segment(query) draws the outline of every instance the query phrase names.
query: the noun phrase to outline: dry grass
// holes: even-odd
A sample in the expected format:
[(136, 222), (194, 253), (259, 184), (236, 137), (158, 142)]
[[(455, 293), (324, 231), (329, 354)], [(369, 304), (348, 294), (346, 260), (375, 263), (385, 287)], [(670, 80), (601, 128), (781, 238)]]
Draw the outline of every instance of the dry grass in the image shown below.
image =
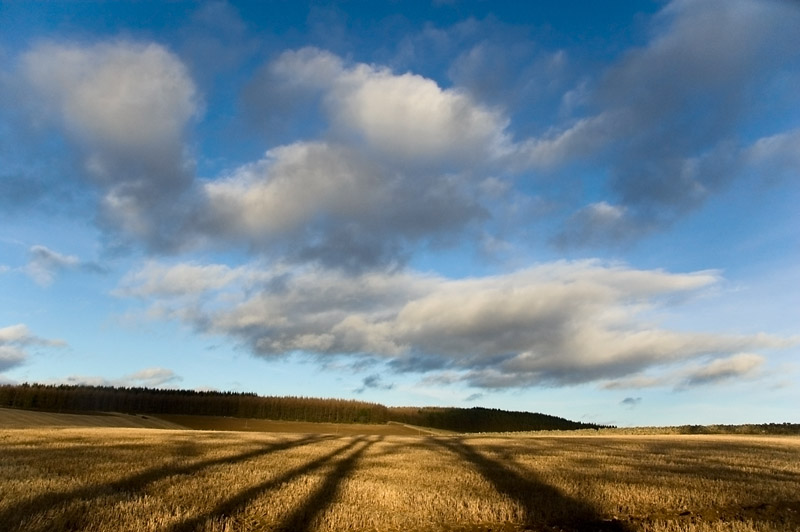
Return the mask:
[(248, 531), (263, 530), (312, 531), (501, 530), (698, 531), (709, 532), (800, 531), (800, 438), (770, 438), (683, 436), (637, 436), (435, 437), (303, 435), (98, 428), (0, 430), (0, 530), (34, 532), (78, 530), (97, 531)]
[(337, 423), (328, 423), (289, 421), (279, 421), (260, 419), (252, 419), (216, 416), (172, 415), (160, 414), (160, 419), (188, 428), (196, 430), (212, 430), (258, 432), (271, 432), (305, 434), (364, 435), (401, 436), (434, 433), (432, 429), (414, 427), (397, 423), (379, 424)]
[(18, 409), (0, 408), (0, 428), (62, 427), (116, 427), (139, 428), (178, 429), (188, 428), (178, 424), (151, 416), (139, 415), (131, 415), (118, 413), (76, 414), (43, 412)]

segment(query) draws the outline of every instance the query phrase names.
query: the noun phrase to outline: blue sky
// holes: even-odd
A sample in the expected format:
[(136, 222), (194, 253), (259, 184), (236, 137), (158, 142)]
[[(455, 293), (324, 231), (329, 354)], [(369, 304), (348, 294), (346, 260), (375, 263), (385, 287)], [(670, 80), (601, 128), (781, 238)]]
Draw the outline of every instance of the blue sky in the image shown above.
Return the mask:
[(800, 245), (800, 7), (796, 2), (741, 0), (598, 2), (455, 2), (212, 2), (2, 3), (0, 10), (0, 380), (251, 391), (261, 394), (355, 398), (392, 405), (480, 406), (544, 412), (584, 421), (630, 425), (797, 421), (800, 401)]

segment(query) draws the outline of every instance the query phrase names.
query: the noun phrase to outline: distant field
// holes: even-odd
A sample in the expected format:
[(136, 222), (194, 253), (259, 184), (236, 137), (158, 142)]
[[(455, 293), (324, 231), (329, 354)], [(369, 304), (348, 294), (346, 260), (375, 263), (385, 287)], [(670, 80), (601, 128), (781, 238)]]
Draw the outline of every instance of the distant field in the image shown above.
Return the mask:
[(414, 427), (397, 423), (381, 424), (347, 424), (277, 421), (258, 419), (249, 419), (215, 416), (167, 415), (132, 415), (112, 413), (78, 414), (53, 413), (16, 409), (0, 408), (0, 428), (73, 427), (113, 427), (239, 431), (308, 434), (357, 435), (395, 435), (448, 434), (448, 431)]
[(0, 408), (0, 429), (7, 428), (60, 427), (118, 427), (141, 428), (176, 429), (186, 428), (175, 423), (149, 416), (138, 416), (114, 413), (78, 414), (52, 413), (17, 409)]
[(0, 530), (9, 532), (120, 531), (355, 531), (484, 531), (717, 532), (800, 531), (800, 437), (547, 435), (504, 437), (412, 436), (352, 436), (107, 428), (62, 428), (0, 429)]
[[(395, 423), (383, 424), (333, 423), (321, 423), (286, 421), (276, 421), (260, 419), (249, 419), (215, 416), (169, 415), (161, 414), (159, 418), (185, 427), (197, 430), (243, 431), (281, 433), (310, 434), (356, 435), (373, 435), (396, 436), (428, 434), (434, 432), (430, 429), (412, 427)], [(434, 431), (440, 433), (446, 431)]]

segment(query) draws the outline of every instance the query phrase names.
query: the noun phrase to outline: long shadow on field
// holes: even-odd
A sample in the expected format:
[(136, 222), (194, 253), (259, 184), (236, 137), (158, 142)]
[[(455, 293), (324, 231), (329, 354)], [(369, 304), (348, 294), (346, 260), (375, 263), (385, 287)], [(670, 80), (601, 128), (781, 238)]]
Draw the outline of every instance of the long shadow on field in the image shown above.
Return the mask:
[(488, 458), (460, 440), (456, 439), (444, 440), (431, 438), (432, 442), (447, 449), (472, 465), (474, 469), (493, 485), (497, 491), (514, 499), (522, 506), (524, 513), (522, 525), (533, 527), (546, 526), (576, 532), (632, 532), (631, 528), (624, 523), (614, 520), (604, 520), (592, 506), (587, 503), (562, 494), (558, 489), (536, 479), (534, 475), (524, 476), (495, 460)]
[[(279, 442), (236, 455), (217, 458), (184, 465), (168, 467), (159, 466), (116, 481), (104, 484), (94, 484), (69, 491), (43, 494), (11, 507), (0, 512), (0, 530), (11, 532), (24, 530), (22, 521), (36, 514), (44, 513), (52, 507), (78, 500), (89, 500), (107, 495), (114, 492), (132, 492), (140, 490), (149, 484), (173, 475), (195, 473), (209, 467), (225, 464), (233, 464), (279, 451), (314, 443), (331, 438), (330, 436), (311, 436), (302, 439)], [(67, 511), (63, 517), (78, 530), (83, 522), (82, 510)]]
[[(276, 530), (284, 530), (294, 532), (304, 532), (309, 529), (314, 519), (328, 508), (336, 498), (341, 483), (355, 468), (360, 456), (376, 441), (371, 441), (364, 444), (358, 449), (347, 457), (339, 461), (334, 470), (327, 475), (324, 482), (305, 502), (302, 506), (297, 509), (278, 526)], [(382, 436), (377, 441), (383, 440)]]
[[(267, 492), (302, 475), (309, 473), (324, 466), (338, 456), (345, 453), (360, 443), (365, 442), (366, 437), (360, 437), (326, 455), (288, 471), (277, 477), (253, 486), (218, 504), (215, 508), (208, 512), (176, 524), (166, 529), (166, 532), (191, 532), (202, 528), (203, 522), (231, 515), (246, 508), (252, 501)], [(306, 503), (287, 518), (278, 529), (299, 532), (306, 530), (312, 519), (330, 503), (337, 490), (339, 484), (354, 467), (359, 457), (373, 442), (366, 442), (357, 450), (337, 463), (335, 470), (329, 474), (321, 487), (315, 491)]]

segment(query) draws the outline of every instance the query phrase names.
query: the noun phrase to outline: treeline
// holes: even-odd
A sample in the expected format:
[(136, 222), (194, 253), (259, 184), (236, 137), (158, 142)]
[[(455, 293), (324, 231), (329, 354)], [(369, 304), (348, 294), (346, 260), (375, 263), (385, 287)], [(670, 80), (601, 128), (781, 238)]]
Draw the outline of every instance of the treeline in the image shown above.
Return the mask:
[(538, 413), (510, 411), (477, 407), (467, 409), (461, 408), (443, 408), (437, 407), (407, 408), (390, 408), (390, 420), (408, 424), (455, 431), (460, 432), (503, 432), (549, 430), (572, 430), (601, 428), (597, 425), (577, 422), (554, 416)]
[(412, 425), (462, 432), (499, 432), (598, 428), (597, 425), (576, 422), (544, 414), (481, 408), (389, 407), (379, 404), (353, 400), (294, 397), (264, 397), (251, 393), (157, 389), (77, 385), (47, 385), (27, 384), (0, 386), (0, 407), (6, 407), (59, 412), (116, 412), (132, 414), (168, 414), (221, 416), (289, 421), (348, 423), (385, 423), (391, 421)]
[(252, 393), (247, 393), (94, 386), (22, 384), (10, 386), (0, 386), (0, 406), (56, 412), (116, 412), (134, 414), (172, 414), (221, 416), (296, 421), (347, 423), (384, 423), (389, 420), (387, 407), (379, 404), (350, 400), (297, 397), (262, 397)]
[(782, 435), (796, 435), (800, 434), (800, 423), (785, 423), (748, 424), (740, 425), (688, 425), (676, 427), (679, 434), (739, 434), (754, 435), (759, 434)]

